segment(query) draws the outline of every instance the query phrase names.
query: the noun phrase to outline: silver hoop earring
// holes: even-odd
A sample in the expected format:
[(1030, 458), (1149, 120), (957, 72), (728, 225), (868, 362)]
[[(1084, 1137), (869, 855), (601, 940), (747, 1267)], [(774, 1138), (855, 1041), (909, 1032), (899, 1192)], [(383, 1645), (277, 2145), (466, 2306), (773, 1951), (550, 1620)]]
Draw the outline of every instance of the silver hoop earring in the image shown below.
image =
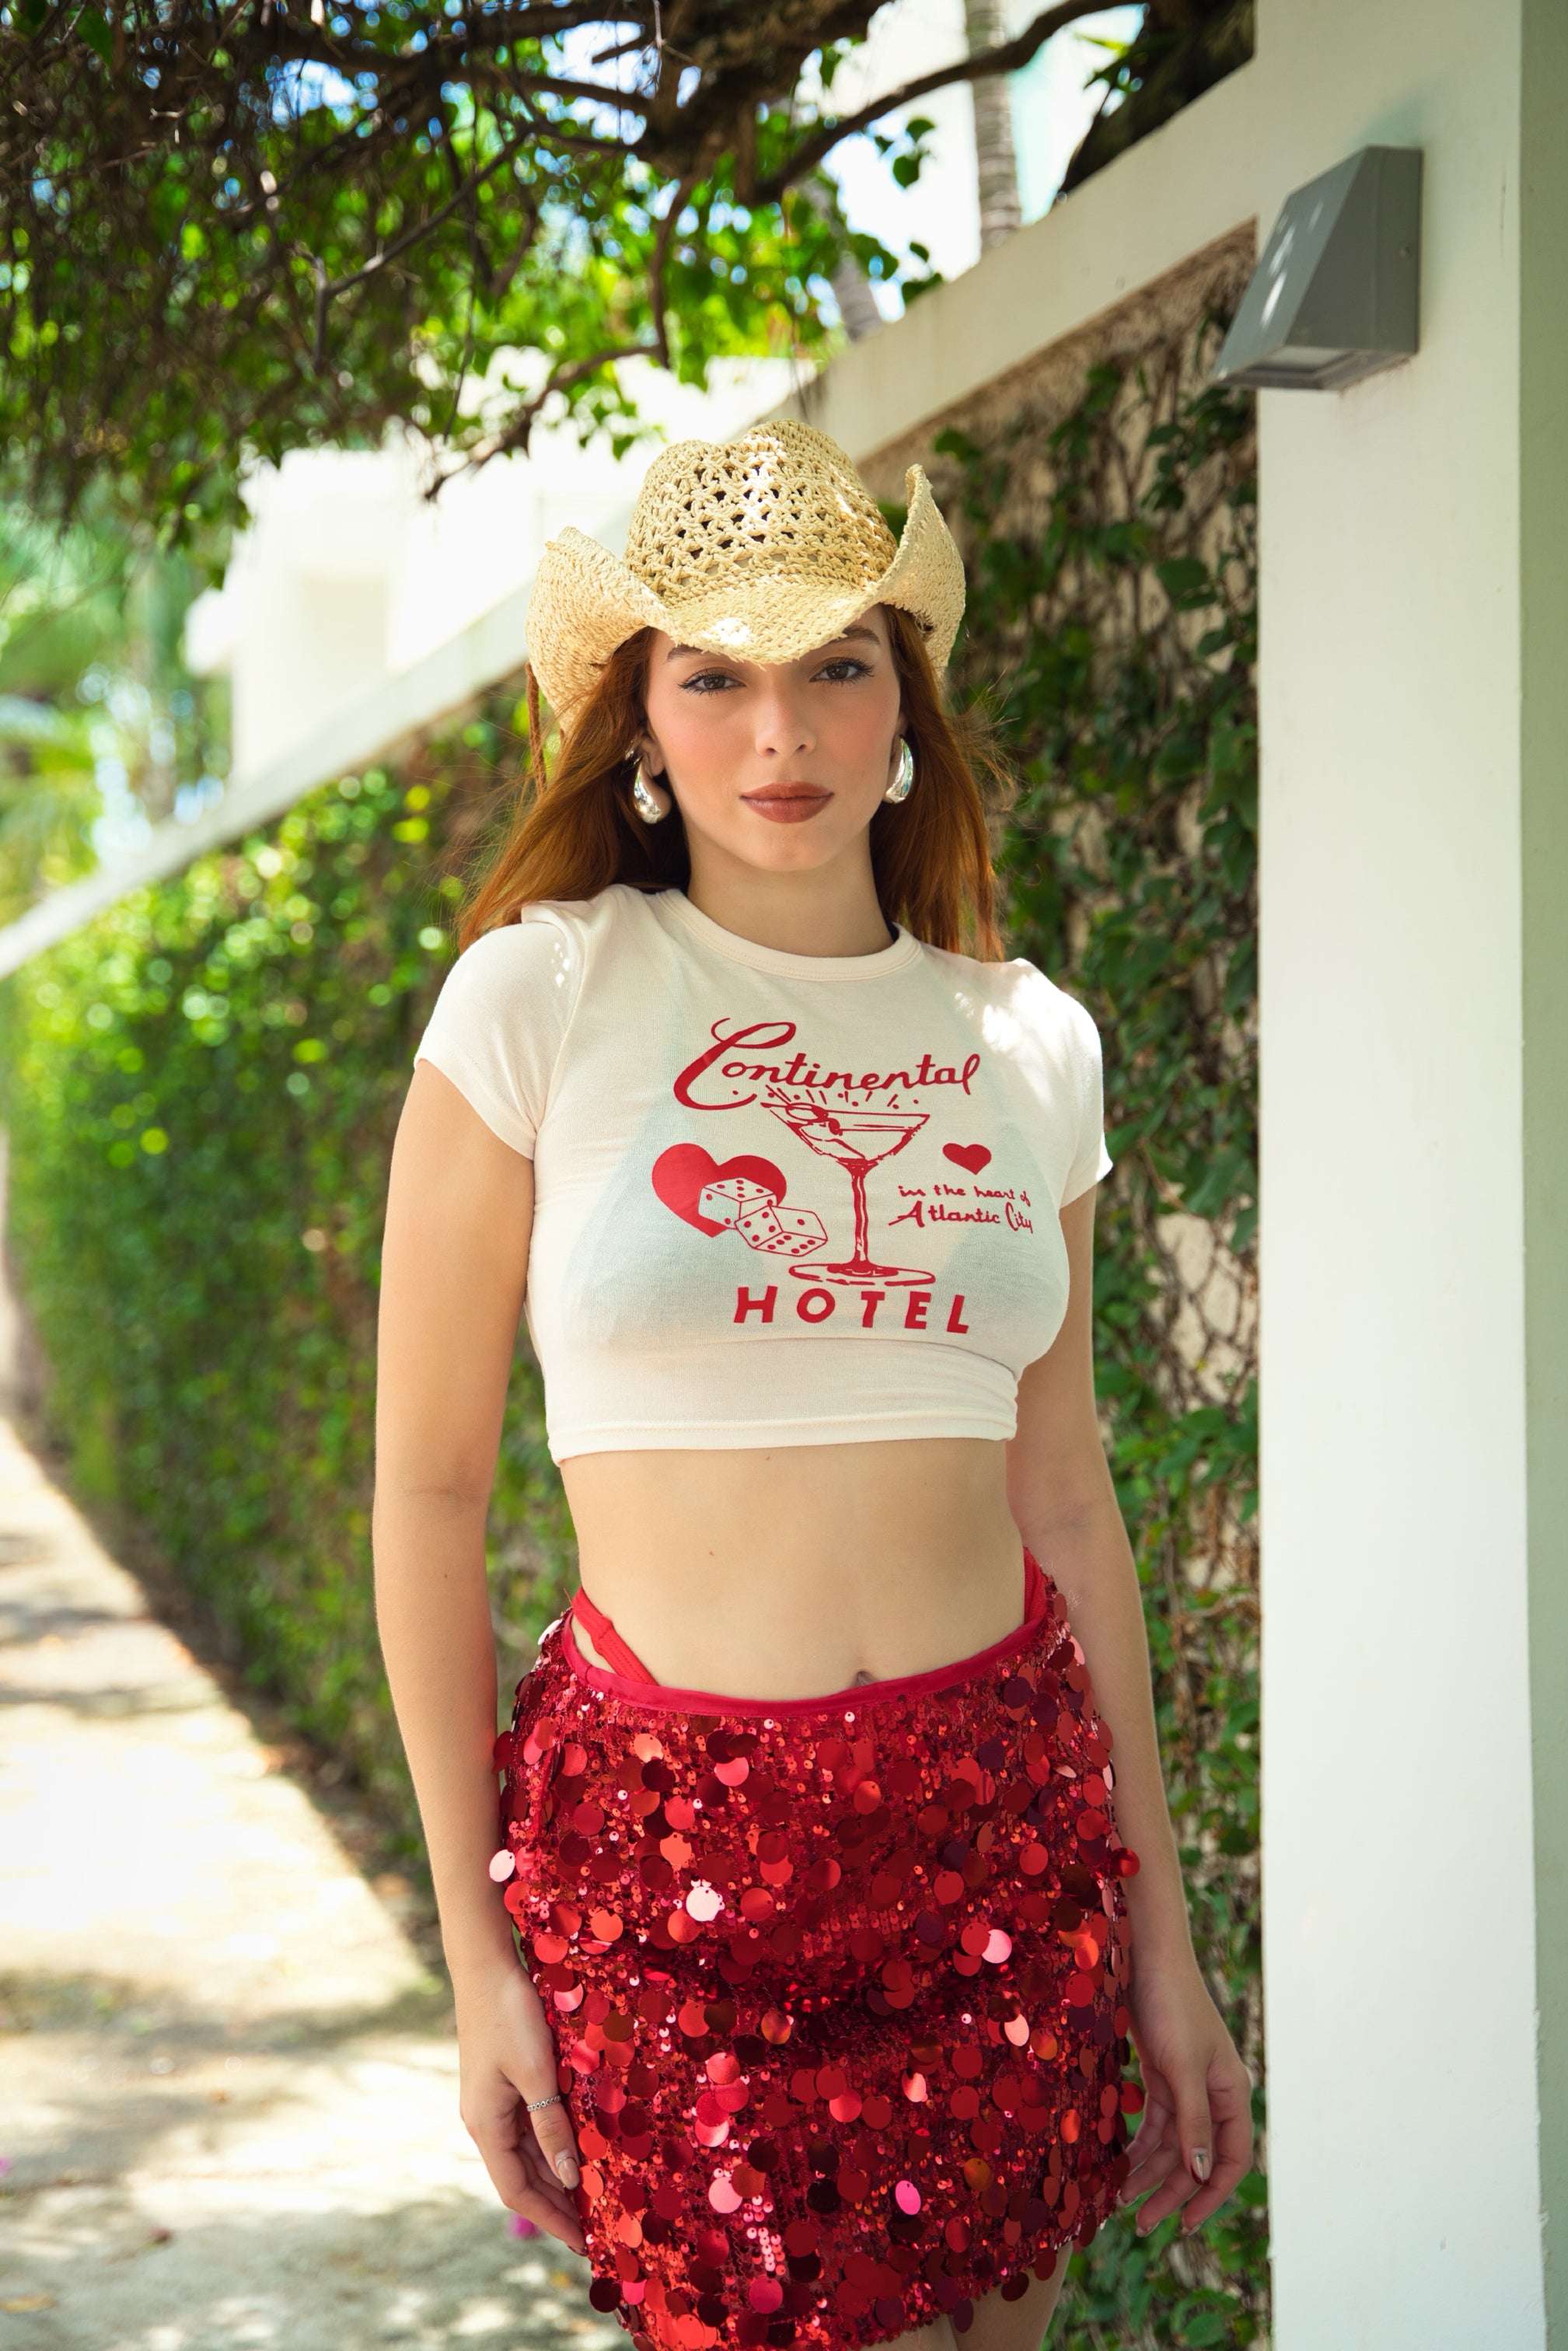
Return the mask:
[(653, 779), (647, 777), (644, 765), (639, 762), (632, 784), (632, 795), (635, 812), (644, 824), (653, 826), (663, 821), (670, 814), (671, 803), (668, 794), (659, 790)]
[(908, 798), (915, 778), (915, 760), (907, 739), (902, 739), (897, 768), (894, 778), (883, 794), (884, 801), (893, 804), (901, 804)]

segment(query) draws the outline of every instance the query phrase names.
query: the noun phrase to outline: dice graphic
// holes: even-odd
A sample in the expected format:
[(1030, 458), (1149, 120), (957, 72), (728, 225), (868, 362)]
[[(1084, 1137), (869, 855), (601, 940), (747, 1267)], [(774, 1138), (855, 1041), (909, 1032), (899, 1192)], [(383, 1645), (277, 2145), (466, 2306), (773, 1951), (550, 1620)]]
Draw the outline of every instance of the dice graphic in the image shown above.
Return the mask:
[(774, 1250), (784, 1237), (784, 1228), (773, 1196), (766, 1194), (760, 1201), (746, 1209), (736, 1220), (735, 1228), (749, 1247), (755, 1249)]
[(823, 1223), (814, 1213), (776, 1207), (773, 1219), (778, 1230), (750, 1241), (750, 1246), (765, 1252), (790, 1258), (803, 1258), (822, 1246), (827, 1237)]
[(704, 1186), (699, 1197), (699, 1210), (706, 1218), (738, 1232), (748, 1247), (760, 1252), (791, 1258), (803, 1257), (823, 1245), (828, 1236), (821, 1219), (810, 1212), (780, 1207), (775, 1194), (766, 1186), (742, 1177), (729, 1177)]
[(745, 1178), (737, 1176), (712, 1183), (703, 1188), (699, 1197), (699, 1212), (711, 1221), (730, 1228), (737, 1227), (743, 1217), (774, 1205), (775, 1196), (768, 1188)]

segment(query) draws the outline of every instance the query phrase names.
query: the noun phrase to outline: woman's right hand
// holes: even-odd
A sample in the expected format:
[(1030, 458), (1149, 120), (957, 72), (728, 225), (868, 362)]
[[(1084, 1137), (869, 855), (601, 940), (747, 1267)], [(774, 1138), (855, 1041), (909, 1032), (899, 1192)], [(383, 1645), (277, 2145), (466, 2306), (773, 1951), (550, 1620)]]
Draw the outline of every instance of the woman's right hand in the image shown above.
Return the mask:
[(528, 2105), (556, 2094), (558, 2053), (538, 1994), (525, 1970), (513, 1959), (502, 1959), (496, 1968), (455, 1982), (461, 2116), (503, 2203), (579, 2253), (584, 2250), (583, 2234), (572, 2197), (580, 2178), (572, 2127), (564, 2100), (528, 2113)]

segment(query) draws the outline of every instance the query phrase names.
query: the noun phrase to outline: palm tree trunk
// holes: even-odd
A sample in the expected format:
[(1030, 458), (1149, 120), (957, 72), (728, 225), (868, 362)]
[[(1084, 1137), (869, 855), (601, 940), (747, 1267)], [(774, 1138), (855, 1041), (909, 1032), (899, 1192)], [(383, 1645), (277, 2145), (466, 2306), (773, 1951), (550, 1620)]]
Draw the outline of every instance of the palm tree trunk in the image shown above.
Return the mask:
[[(830, 281), (843, 327), (851, 341), (857, 341), (877, 329), (883, 323), (868, 277), (852, 253), (845, 251), (833, 271)], [(818, 181), (810, 180), (800, 183), (797, 192), (832, 227), (842, 235), (846, 227), (832, 192)]]
[(868, 278), (853, 256), (846, 254), (833, 272), (831, 282), (842, 323), (852, 342), (874, 332), (883, 323)]
[[(1015, 232), (1022, 225), (1008, 80), (1003, 77), (992, 77), (972, 82), (982, 252)], [(1001, 0), (964, 0), (968, 53), (974, 55), (998, 45), (1006, 37)]]

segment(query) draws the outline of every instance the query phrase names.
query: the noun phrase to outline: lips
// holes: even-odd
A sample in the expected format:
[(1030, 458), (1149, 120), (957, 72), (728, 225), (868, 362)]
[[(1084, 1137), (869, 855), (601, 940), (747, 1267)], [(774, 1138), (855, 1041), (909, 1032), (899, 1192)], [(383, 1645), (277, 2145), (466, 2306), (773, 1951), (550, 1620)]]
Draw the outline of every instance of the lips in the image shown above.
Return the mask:
[(807, 820), (828, 804), (833, 795), (821, 788), (798, 782), (779, 782), (743, 795), (744, 802), (765, 820), (775, 822), (796, 822)]

